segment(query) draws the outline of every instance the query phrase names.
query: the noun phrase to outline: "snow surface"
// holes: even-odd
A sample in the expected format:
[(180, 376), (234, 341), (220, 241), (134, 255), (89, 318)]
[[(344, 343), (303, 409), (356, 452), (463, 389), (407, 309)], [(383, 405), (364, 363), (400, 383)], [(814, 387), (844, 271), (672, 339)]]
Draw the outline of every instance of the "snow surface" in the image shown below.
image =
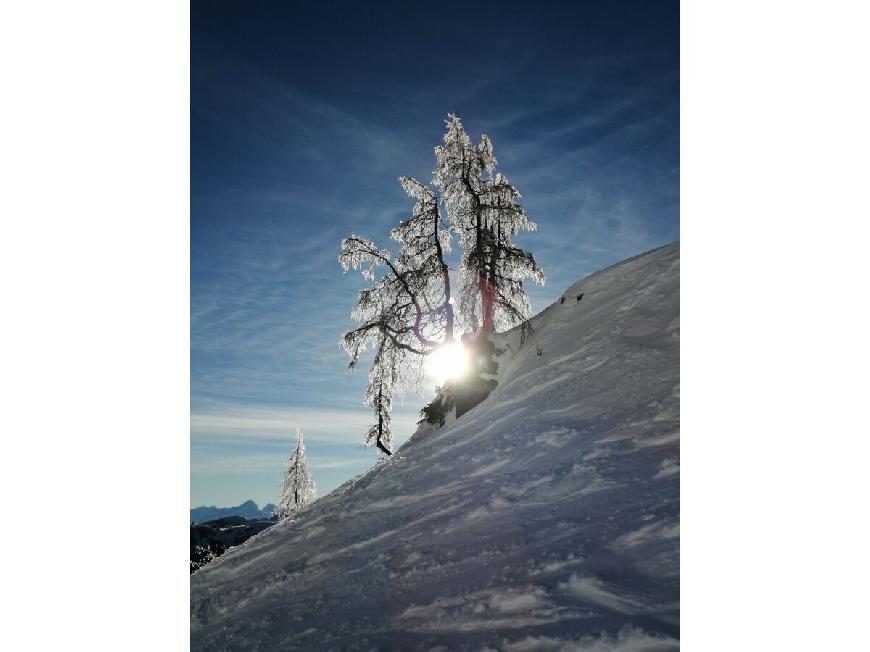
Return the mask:
[(420, 428), (396, 454), (312, 504), (293, 519), (264, 531), (191, 576), (191, 649), (315, 650), (677, 650), (679, 629), (679, 243), (673, 243), (593, 274), (566, 290), (564, 305), (556, 302), (534, 318), (535, 335), (520, 348), (517, 331), (497, 336), (497, 345), (507, 350), (499, 360), (498, 386), (483, 403), (442, 429)]

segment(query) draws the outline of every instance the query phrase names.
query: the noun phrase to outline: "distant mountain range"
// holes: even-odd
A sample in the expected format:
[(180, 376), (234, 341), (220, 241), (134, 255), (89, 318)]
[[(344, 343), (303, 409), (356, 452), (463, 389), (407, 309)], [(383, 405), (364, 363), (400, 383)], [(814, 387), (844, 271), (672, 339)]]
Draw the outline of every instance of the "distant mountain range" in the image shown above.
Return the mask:
[(193, 523), (201, 523), (221, 518), (232, 516), (240, 516), (250, 520), (267, 519), (271, 518), (276, 513), (276, 506), (271, 503), (266, 504), (261, 510), (256, 502), (251, 499), (237, 506), (233, 507), (199, 506), (190, 510), (190, 521)]

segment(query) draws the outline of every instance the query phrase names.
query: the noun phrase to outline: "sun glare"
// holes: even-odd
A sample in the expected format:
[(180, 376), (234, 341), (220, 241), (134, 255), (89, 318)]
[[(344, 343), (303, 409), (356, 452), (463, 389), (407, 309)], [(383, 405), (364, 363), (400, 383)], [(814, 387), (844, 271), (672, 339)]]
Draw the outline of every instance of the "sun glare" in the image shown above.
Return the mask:
[(450, 379), (460, 378), (469, 368), (469, 355), (460, 342), (448, 344), (443, 345), (430, 354), (427, 358), (427, 373), (440, 385)]

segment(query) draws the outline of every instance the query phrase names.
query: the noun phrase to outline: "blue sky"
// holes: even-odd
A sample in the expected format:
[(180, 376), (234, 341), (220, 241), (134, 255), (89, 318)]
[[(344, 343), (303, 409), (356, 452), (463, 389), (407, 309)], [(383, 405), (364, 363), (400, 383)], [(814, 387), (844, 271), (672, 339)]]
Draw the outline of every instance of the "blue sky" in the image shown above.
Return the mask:
[[(196, 1), (191, 14), (191, 504), (235, 505), (250, 497), (260, 503), (277, 501), (283, 466), (292, 449), (296, 426), (305, 431), (308, 454), (321, 495), (370, 466), (378, 454), (360, 445), (370, 417), (362, 402), (367, 368), (351, 373), (337, 341), (352, 324), (349, 314), (362, 283), (357, 274), (342, 274), (336, 260), (340, 240), (353, 231), (388, 246), (388, 230), (409, 213), (411, 204), (395, 179), (408, 174), (428, 183), (448, 111), (459, 115), (475, 142), (483, 132), (491, 137), (500, 168), (518, 188), (538, 231), (518, 237), (518, 244), (532, 251), (549, 277), (544, 288), (530, 288), (535, 313), (557, 298), (568, 285), (599, 268), (679, 238), (679, 13), (678, 2), (390, 3), (229, 3)], [(397, 443), (410, 436), (424, 399), (411, 395), (393, 416)]]

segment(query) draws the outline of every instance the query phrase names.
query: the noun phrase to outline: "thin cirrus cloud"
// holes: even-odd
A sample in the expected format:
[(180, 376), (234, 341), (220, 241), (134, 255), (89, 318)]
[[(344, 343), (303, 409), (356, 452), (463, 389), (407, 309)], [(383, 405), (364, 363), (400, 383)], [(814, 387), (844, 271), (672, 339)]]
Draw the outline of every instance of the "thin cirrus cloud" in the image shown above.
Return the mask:
[[(191, 463), (191, 473), (195, 475), (208, 474), (242, 475), (246, 474), (265, 471), (271, 472), (274, 478), (278, 478), (290, 452), (283, 456), (272, 453), (265, 453), (246, 455), (204, 456)], [(310, 464), (315, 471), (321, 470), (346, 469), (359, 467), (360, 462), (359, 457), (326, 459), (321, 456), (309, 456)]]
[[(371, 418), (365, 409), (348, 410), (305, 408), (273, 408), (241, 405), (237, 406), (223, 405), (191, 412), (191, 442), (198, 445), (213, 443), (244, 442), (263, 440), (291, 441), (297, 427), (302, 427), (307, 442), (359, 445), (362, 434), (369, 428)], [(393, 427), (398, 432), (412, 433), (420, 416), (414, 412), (399, 408), (393, 415)]]

